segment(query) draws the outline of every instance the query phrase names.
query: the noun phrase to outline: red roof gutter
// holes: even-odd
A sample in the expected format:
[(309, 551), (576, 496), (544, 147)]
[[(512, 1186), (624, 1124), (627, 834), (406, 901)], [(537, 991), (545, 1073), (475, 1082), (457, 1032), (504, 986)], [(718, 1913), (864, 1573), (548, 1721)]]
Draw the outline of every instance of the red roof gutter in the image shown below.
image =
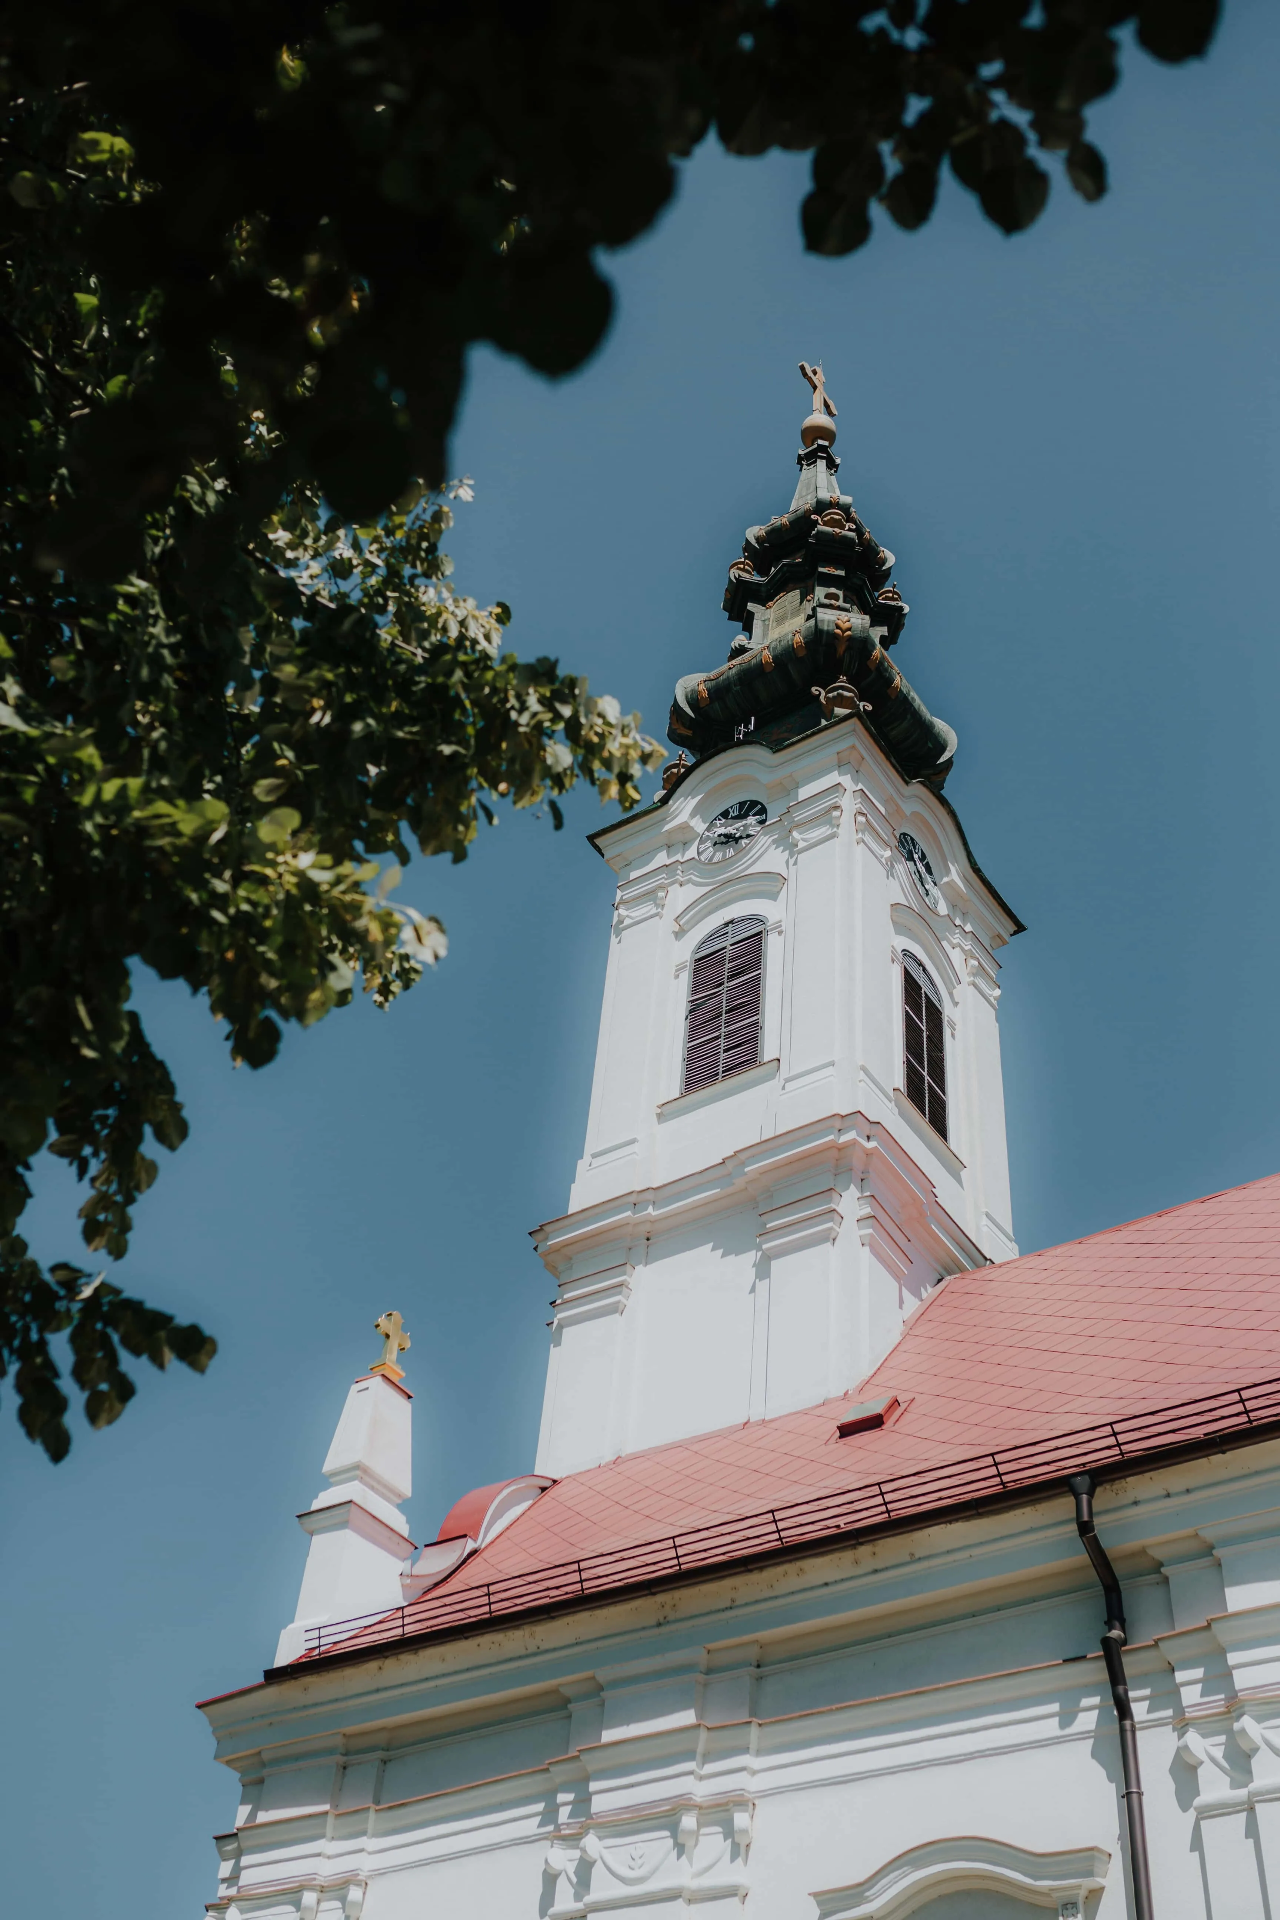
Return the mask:
[(1063, 1490), (1067, 1475), (1088, 1470), (1099, 1480), (1280, 1436), (1280, 1377), (934, 1467), (791, 1503), (762, 1512), (476, 1586), (435, 1590), (408, 1606), (310, 1630), (308, 1652), (294, 1663), (265, 1670), (265, 1681), (299, 1677), (314, 1670), (382, 1656), (393, 1648), (455, 1638), (649, 1592), (851, 1545), (959, 1517), (1032, 1502)]

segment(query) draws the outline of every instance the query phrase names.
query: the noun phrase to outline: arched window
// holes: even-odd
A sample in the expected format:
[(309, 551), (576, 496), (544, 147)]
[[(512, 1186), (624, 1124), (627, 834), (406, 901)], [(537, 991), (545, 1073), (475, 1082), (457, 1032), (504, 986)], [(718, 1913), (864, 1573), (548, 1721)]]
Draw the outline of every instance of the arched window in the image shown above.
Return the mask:
[(909, 1100), (944, 1139), (948, 1136), (943, 1004), (941, 994), (931, 975), (912, 952), (904, 954), (903, 980), (904, 994), (904, 1054), (905, 1090)]
[(692, 959), (684, 1061), (683, 1092), (691, 1092), (758, 1064), (761, 1022), (763, 951), (766, 922), (761, 916), (746, 916), (723, 923), (697, 946)]

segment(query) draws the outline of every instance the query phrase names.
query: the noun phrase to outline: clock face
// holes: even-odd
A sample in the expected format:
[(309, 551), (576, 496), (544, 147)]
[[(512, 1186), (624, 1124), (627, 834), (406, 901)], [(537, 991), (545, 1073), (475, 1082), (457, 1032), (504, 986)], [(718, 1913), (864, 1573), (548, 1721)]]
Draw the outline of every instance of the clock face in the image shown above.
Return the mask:
[(729, 859), (759, 832), (767, 820), (766, 806), (757, 800), (741, 800), (722, 810), (705, 828), (698, 842), (698, 857), (707, 864), (715, 864)]
[(930, 907), (937, 911), (941, 910), (942, 904), (931, 865), (924, 848), (910, 833), (903, 831), (898, 834), (898, 847), (906, 862), (917, 887)]

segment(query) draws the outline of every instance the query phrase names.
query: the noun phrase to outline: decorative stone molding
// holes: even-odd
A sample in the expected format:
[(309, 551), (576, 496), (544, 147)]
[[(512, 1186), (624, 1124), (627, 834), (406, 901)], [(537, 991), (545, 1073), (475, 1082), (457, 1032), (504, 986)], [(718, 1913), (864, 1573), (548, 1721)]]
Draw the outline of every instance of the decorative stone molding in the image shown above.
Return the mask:
[(811, 1087), (820, 1082), (828, 1082), (834, 1079), (836, 1063), (833, 1057), (813, 1063), (795, 1072), (788, 1074), (782, 1083), (782, 1092), (790, 1093), (802, 1088)]
[(756, 1239), (760, 1252), (771, 1257), (798, 1252), (809, 1246), (835, 1242), (842, 1224), (841, 1193), (833, 1187), (825, 1187), (818, 1192), (774, 1206), (762, 1208), (760, 1212), (761, 1227)]
[(880, 861), (887, 872), (891, 871), (893, 860), (893, 840), (892, 831), (886, 819), (877, 811), (873, 814), (865, 804), (854, 804), (853, 823), (856, 842), (860, 845), (866, 845)]
[(743, 901), (772, 901), (778, 899), (786, 886), (787, 877), (785, 873), (763, 868), (750, 868), (707, 888), (676, 916), (673, 923), (677, 934), (684, 935), (701, 923), (717, 916)]
[(260, 1883), (251, 1890), (226, 1894), (206, 1904), (205, 1911), (216, 1920), (360, 1920), (368, 1882), (347, 1875), (331, 1880), (315, 1878)]
[(652, 918), (660, 918), (663, 913), (669, 889), (665, 870), (655, 874), (646, 874), (633, 881), (624, 882), (618, 889), (615, 904), (613, 929), (615, 937), (633, 926)]
[(554, 1304), (555, 1318), (553, 1324), (558, 1327), (573, 1324), (582, 1320), (623, 1313), (631, 1297), (634, 1266), (629, 1262), (571, 1279), (561, 1280), (559, 1294)]
[(1252, 1759), (1265, 1748), (1272, 1756), (1280, 1756), (1280, 1735), (1276, 1730), (1264, 1727), (1251, 1714), (1243, 1713), (1235, 1720), (1233, 1730), (1238, 1744)]
[(686, 1093), (677, 1095), (658, 1104), (656, 1111), (659, 1121), (664, 1122), (677, 1116), (714, 1103), (720, 1099), (767, 1083), (777, 1076), (780, 1064), (779, 1059), (774, 1057)]
[(912, 1256), (905, 1231), (891, 1218), (879, 1197), (872, 1193), (860, 1193), (856, 1199), (856, 1216), (857, 1228), (862, 1244), (870, 1249), (885, 1268), (900, 1283), (909, 1276), (912, 1265)]
[(1210, 1617), (1226, 1611), (1226, 1601), (1220, 1566), (1208, 1542), (1195, 1532), (1188, 1532), (1152, 1543), (1150, 1550), (1159, 1563), (1168, 1587), (1175, 1631), (1200, 1626)]
[(954, 1892), (977, 1891), (1010, 1895), (1032, 1906), (1056, 1910), (1061, 1920), (1083, 1920), (1085, 1895), (1103, 1888), (1111, 1857), (1106, 1849), (1091, 1847), (1041, 1854), (986, 1837), (967, 1836), (930, 1842), (901, 1854), (857, 1885), (813, 1894), (821, 1920), (903, 1920), (929, 1901)]
[(592, 1169), (610, 1164), (617, 1160), (635, 1156), (639, 1144), (637, 1136), (631, 1135), (624, 1139), (610, 1143), (591, 1152), (589, 1163)]
[(793, 804), (780, 818), (796, 851), (802, 852), (831, 838), (838, 832), (843, 810), (844, 787), (836, 784)]
[[(1198, 1787), (1208, 1778), (1210, 1790), (1199, 1792), (1193, 1804), (1202, 1854), (1205, 1878), (1213, 1913), (1230, 1914), (1232, 1920), (1262, 1920), (1263, 1906), (1259, 1865), (1245, 1827), (1252, 1811), (1258, 1820), (1263, 1872), (1268, 1870), (1266, 1858), (1273, 1835), (1269, 1817), (1264, 1828), (1258, 1805), (1270, 1816), (1279, 1783), (1262, 1781), (1255, 1784), (1244, 1782), (1224, 1751), (1208, 1745), (1193, 1727), (1185, 1726), (1178, 1740), (1177, 1756), (1196, 1773)], [(1253, 1755), (1252, 1736), (1262, 1730), (1246, 1715), (1232, 1729), (1248, 1764)]]
[(953, 1144), (935, 1130), (899, 1085), (891, 1091), (895, 1110), (921, 1141), (957, 1178), (964, 1174), (966, 1164), (956, 1152)]
[(396, 1559), (405, 1560), (416, 1548), (406, 1534), (393, 1528), (356, 1498), (332, 1503), (320, 1508), (306, 1510), (296, 1516), (299, 1524), (309, 1536), (348, 1530)]
[(901, 964), (902, 952), (900, 942), (905, 941), (919, 949), (919, 957), (934, 975), (938, 983), (954, 1004), (961, 985), (961, 977), (953, 950), (941, 936), (935, 924), (931, 924), (913, 905), (896, 902), (891, 906), (891, 923), (896, 937), (891, 952), (895, 964)]
[(982, 1218), (982, 1228), (988, 1256), (996, 1261), (1018, 1257), (1019, 1250), (1016, 1242), (1003, 1225), (988, 1211), (984, 1211)]
[[(812, 1180), (828, 1187), (839, 1170), (856, 1189), (864, 1182), (883, 1187), (893, 1200), (895, 1216), (925, 1259), (944, 1272), (988, 1264), (987, 1254), (939, 1204), (933, 1184), (896, 1129), (857, 1111), (833, 1114), (739, 1148), (711, 1165), (657, 1186), (630, 1189), (576, 1212), (542, 1223), (531, 1235), (545, 1265), (558, 1278), (572, 1259), (606, 1265), (608, 1248), (643, 1245), (659, 1220), (668, 1232), (736, 1204), (740, 1196), (755, 1195), (768, 1207), (781, 1185)], [(635, 1152), (635, 1140), (607, 1150), (620, 1157), (624, 1150)], [(930, 1133), (930, 1145), (941, 1137)]]
[(977, 954), (970, 952), (964, 956), (965, 979), (994, 1011), (998, 1006), (1001, 990), (992, 971)]
[(564, 1827), (547, 1849), (543, 1872), (553, 1883), (550, 1904), (542, 1908), (549, 1920), (567, 1920), (597, 1912), (648, 1905), (675, 1909), (710, 1899), (745, 1899), (748, 1889), (747, 1861), (752, 1831), (751, 1802), (739, 1799), (711, 1806), (689, 1805), (671, 1806), (628, 1821), (586, 1823)]
[(1233, 1779), (1232, 1770), (1224, 1755), (1208, 1745), (1200, 1734), (1192, 1727), (1186, 1727), (1178, 1739), (1176, 1751), (1180, 1760), (1199, 1775), (1206, 1764), (1223, 1775), (1230, 1783)]

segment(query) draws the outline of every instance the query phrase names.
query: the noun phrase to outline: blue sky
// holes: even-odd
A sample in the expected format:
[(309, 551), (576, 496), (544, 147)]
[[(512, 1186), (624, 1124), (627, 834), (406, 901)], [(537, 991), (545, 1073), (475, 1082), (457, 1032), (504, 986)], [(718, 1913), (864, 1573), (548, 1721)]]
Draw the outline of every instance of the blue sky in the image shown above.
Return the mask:
[[(451, 543), (463, 589), (514, 607), (513, 645), (569, 662), (661, 730), (676, 675), (721, 657), (730, 635), (718, 602), (744, 527), (787, 506), (804, 391), (795, 363), (821, 356), (839, 409), (842, 480), (897, 565), (912, 614), (899, 656), (905, 672), (962, 743), (948, 790), (982, 864), (1030, 927), (1005, 955), (1003, 1026), (1016, 1233), (1029, 1250), (1280, 1169), (1273, 956), (1280, 931), (1273, 762), (1279, 705), (1274, 531), (1280, 496), (1277, 372), (1280, 17), (1260, 0), (1230, 0), (1220, 40), (1206, 65), (1170, 72), (1139, 56), (1094, 123), (1112, 165), (1112, 196), (1090, 209), (1059, 186), (1040, 226), (1008, 242), (953, 188), (921, 235), (881, 226), (869, 248), (843, 262), (806, 258), (797, 239), (804, 160), (732, 161), (708, 145), (686, 169), (677, 201), (649, 239), (606, 263), (619, 291), (615, 329), (589, 369), (555, 387), (486, 351), (475, 355), (453, 461), (477, 483)], [(547, 821), (507, 815), (461, 868), (415, 862), (403, 897), (447, 920), (450, 959), (387, 1016), (361, 1005), (290, 1041), (266, 1073), (231, 1072), (217, 1028), (183, 991), (141, 983), (138, 1001), (187, 1101), (193, 1135), (140, 1208), (130, 1287), (216, 1330), (223, 1348), (207, 1377), (151, 1375), (119, 1426), (98, 1437), (78, 1426), (71, 1460), (55, 1470), (21, 1437), (0, 1397), (0, 1603), (10, 1901), (48, 1913), (194, 1913), (215, 1888), (214, 1832), (230, 1825), (235, 1799), (192, 1702), (257, 1677), (293, 1608), (306, 1545), (293, 1517), (318, 1491), (320, 1463), (350, 1378), (376, 1356), (371, 1320), (390, 1304), (406, 1315), (417, 1422), (413, 1538), (429, 1538), (457, 1494), (533, 1462), (551, 1288), (526, 1231), (563, 1208), (584, 1125), (612, 898), (607, 870), (582, 837), (602, 816), (584, 797), (558, 836)], [(42, 1192), (33, 1239), (49, 1257), (73, 1250), (73, 1190), (56, 1180)]]

